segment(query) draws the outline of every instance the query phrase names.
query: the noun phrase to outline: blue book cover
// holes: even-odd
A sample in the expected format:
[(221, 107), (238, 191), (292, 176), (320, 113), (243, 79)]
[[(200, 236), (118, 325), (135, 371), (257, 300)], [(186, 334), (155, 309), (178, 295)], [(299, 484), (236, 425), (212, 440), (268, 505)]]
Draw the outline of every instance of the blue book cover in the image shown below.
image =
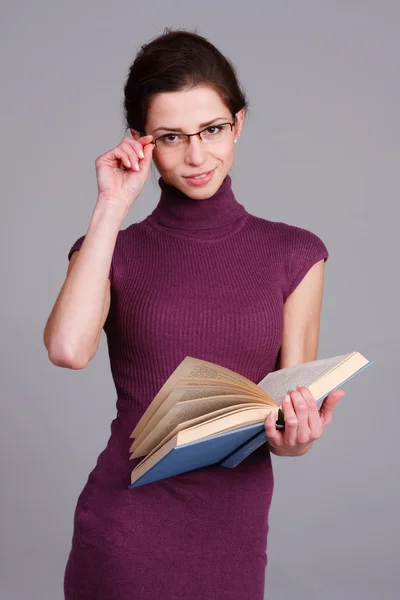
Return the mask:
[[(255, 436), (237, 448), (228, 456), (219, 463), (222, 466), (228, 468), (234, 468), (259, 447), (267, 441), (265, 430), (255, 435)], [(374, 363), (374, 361), (370, 361), (345, 380), (339, 385), (333, 388), (321, 398), (316, 400), (318, 406), (320, 407), (327, 396), (336, 389), (340, 388), (348, 381)], [(277, 424), (277, 428), (284, 428), (284, 425)]]
[(134, 482), (129, 485), (130, 489), (168, 477), (206, 466), (217, 464), (225, 457), (233, 451), (262, 430), (264, 430), (264, 423), (257, 423), (251, 425), (224, 432), (195, 442), (185, 444), (181, 446), (173, 447), (166, 455)]

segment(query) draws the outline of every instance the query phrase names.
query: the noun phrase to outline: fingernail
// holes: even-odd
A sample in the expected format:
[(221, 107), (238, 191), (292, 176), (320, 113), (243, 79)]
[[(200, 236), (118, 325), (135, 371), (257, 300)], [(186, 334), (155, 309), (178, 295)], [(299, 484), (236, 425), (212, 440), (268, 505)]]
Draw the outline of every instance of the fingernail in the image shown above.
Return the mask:
[(143, 151), (139, 151), (139, 156), (142, 160), (144, 158), (144, 154)]
[(139, 171), (140, 169), (139, 165), (136, 163), (135, 167), (136, 171)]
[(283, 401), (286, 403), (290, 403), (291, 400), (289, 394), (286, 394)]

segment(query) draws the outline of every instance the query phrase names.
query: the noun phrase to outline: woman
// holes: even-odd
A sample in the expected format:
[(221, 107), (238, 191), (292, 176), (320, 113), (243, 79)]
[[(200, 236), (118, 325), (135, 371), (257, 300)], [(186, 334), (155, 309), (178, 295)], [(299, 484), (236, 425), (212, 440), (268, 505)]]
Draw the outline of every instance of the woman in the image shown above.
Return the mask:
[[(283, 457), (305, 454), (331, 419), (333, 408), (344, 392), (338, 389), (327, 398), (320, 413), (307, 387), (290, 390), (284, 407), (286, 430), (278, 431), (272, 418), (264, 423), (269, 441), (234, 469), (211, 466), (128, 490), (134, 462), (129, 460), (130, 433), (165, 380), (188, 354), (237, 371), (257, 383), (272, 370), (316, 359), (323, 288), (323, 268), (329, 253), (320, 238), (307, 230), (253, 216), (234, 197), (229, 172), (233, 164), (235, 145), (241, 134), (248, 105), (231, 63), (208, 41), (195, 33), (168, 30), (142, 48), (130, 69), (125, 88), (125, 119), (133, 137), (125, 136), (119, 145), (96, 159), (98, 197), (87, 233), (70, 248), (68, 274), (45, 328), (44, 340), (52, 363), (71, 369), (84, 369), (96, 352), (103, 327), (106, 333), (112, 373), (117, 391), (117, 417), (112, 421), (110, 438), (76, 503), (72, 546), (65, 572), (65, 597), (69, 600), (158, 600), (202, 599), (257, 600), (263, 599), (269, 510), (274, 485), (270, 452)], [(161, 195), (157, 206), (146, 219), (121, 230), (122, 223), (144, 187), (152, 159), (160, 174)]]

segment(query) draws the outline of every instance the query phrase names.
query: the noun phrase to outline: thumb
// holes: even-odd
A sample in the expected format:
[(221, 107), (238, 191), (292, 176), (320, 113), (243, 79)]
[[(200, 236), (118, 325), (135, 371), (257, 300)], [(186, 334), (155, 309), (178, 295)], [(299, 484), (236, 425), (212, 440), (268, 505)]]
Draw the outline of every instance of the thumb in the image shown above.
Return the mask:
[[(142, 161), (141, 165), (143, 169), (143, 170), (147, 172), (151, 162), (152, 158), (152, 156), (155, 145), (151, 143), (146, 143), (143, 147), (144, 159), (142, 159)], [(145, 136), (151, 141), (152, 137), (153, 136)], [(147, 138), (141, 138), (145, 140)]]
[(319, 411), (323, 426), (327, 425), (331, 422), (334, 409), (339, 401), (345, 394), (344, 390), (338, 389), (332, 392), (325, 398)]

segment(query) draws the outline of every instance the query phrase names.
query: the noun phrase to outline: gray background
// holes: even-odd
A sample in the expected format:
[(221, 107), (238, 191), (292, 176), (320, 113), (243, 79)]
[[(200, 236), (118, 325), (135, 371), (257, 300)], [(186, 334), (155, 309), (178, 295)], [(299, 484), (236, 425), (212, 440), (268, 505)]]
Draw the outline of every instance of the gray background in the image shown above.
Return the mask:
[[(42, 340), (43, 328), (66, 274), (68, 250), (77, 237), (86, 232), (96, 198), (95, 159), (123, 138), (122, 89), (128, 66), (141, 45), (168, 26), (196, 28), (232, 59), (252, 104), (232, 173), (235, 196), (252, 214), (308, 228), (319, 235), (329, 248), (319, 348), (319, 358), (359, 350), (376, 363), (364, 374), (348, 383), (331, 424), (309, 454), (298, 458), (273, 458), (276, 485), (270, 516), (266, 598), (271, 599), (393, 599), (399, 597), (399, 535), (398, 392), (393, 383), (398, 358), (399, 322), (394, 300), (398, 287), (399, 117), (399, 1), (372, 1), (203, 2), (195, 6), (188, 2), (82, 2), (24, 2), (1, 9), (1, 230), (2, 256), (1, 331), (1, 528), (0, 595), (2, 599), (61, 600), (62, 580), (71, 540), (73, 511), (78, 496), (108, 438), (117, 400), (110, 372), (104, 332), (98, 354), (86, 369), (78, 372), (55, 367), (49, 362)], [(159, 190), (153, 173), (122, 227), (145, 218), (158, 202)]]

